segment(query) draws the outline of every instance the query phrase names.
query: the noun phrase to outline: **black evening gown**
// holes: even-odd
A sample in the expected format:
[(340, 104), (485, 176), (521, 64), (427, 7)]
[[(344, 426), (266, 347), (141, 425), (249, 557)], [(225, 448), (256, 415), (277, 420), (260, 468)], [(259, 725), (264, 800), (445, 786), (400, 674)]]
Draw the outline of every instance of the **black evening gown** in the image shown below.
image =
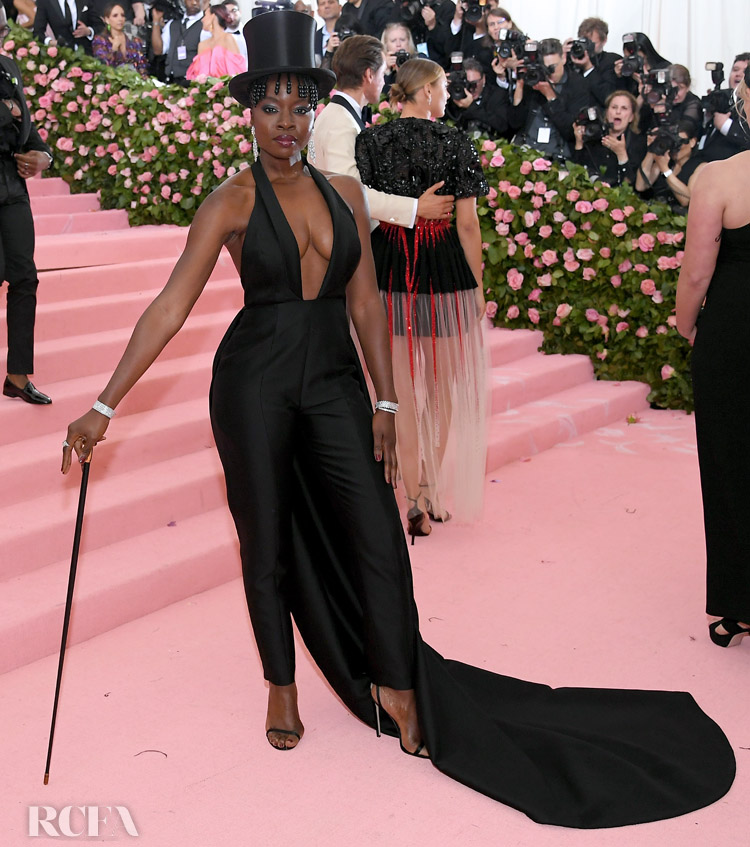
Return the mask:
[(708, 290), (705, 305), (698, 319), (692, 362), (698, 452), (700, 468), (707, 556), (707, 613), (737, 621), (750, 621), (750, 441), (747, 425), (750, 414), (750, 345), (747, 331), (736, 316), (750, 306), (750, 228), (750, 224), (738, 229), (722, 229), (721, 244), (714, 274)]
[[(682, 815), (721, 798), (731, 785), (736, 769), (732, 749), (721, 731), (687, 693), (586, 689), (559, 689), (506, 677), (441, 657), (420, 639), (406, 544), (394, 496), (372, 456), (370, 403), (348, 329), (343, 293), (359, 251), (354, 220), (340, 197), (314, 168), (307, 166), (331, 211), (334, 233), (332, 262), (317, 300), (303, 301), (297, 245), (269, 182), (256, 162), (256, 200), (243, 249), (241, 276), (247, 303), (229, 329), (216, 355), (211, 394), (212, 422), (227, 481), (228, 497), (240, 538), (248, 602), (265, 669), (276, 661), (263, 644), (269, 624), (252, 604), (269, 602), (254, 582), (253, 570), (268, 557), (277, 560), (274, 584), (281, 598), (273, 601), (291, 612), (309, 651), (337, 694), (353, 713), (374, 728), (374, 711), (369, 685), (402, 674), (390, 632), (380, 637), (374, 618), (383, 618), (398, 635), (417, 696), (420, 721), (433, 764), (447, 775), (525, 813), (536, 822), (583, 828), (613, 827)], [(273, 478), (250, 480), (255, 455), (274, 439), (279, 409), (292, 409), (296, 435), (283, 446), (290, 458), (291, 481), (281, 489)], [(315, 427), (307, 418), (343, 397), (356, 424), (354, 435), (343, 437), (329, 456), (335, 467), (322, 470)], [(335, 484), (352, 476), (365, 480), (369, 523), (375, 523), (374, 535), (355, 515), (343, 514)], [(364, 581), (359, 562), (384, 550), (382, 583)], [(396, 726), (384, 715), (384, 732), (396, 736)], [(398, 621), (388, 606), (396, 590)], [(285, 537), (269, 537), (268, 522)]]

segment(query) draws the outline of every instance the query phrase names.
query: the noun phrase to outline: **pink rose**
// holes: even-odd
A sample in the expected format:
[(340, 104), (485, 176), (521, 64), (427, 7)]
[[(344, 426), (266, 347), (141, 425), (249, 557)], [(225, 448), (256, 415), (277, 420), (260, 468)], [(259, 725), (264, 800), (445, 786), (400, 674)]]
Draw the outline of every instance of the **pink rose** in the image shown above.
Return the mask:
[(519, 170), (522, 175), (527, 175), (531, 172), (533, 168), (531, 162), (527, 161), (523, 161), (520, 166)]
[[(490, 152), (496, 150), (497, 144), (493, 141), (488, 139), (483, 142), (482, 150), (486, 152)], [(381, 105), (387, 105), (387, 101), (383, 101)]]
[(618, 333), (628, 330), (629, 324), (625, 321), (621, 321), (616, 324), (615, 331)]
[(608, 316), (600, 314), (597, 319), (597, 324), (602, 327), (606, 335), (609, 331), (608, 322)]
[(656, 240), (654, 236), (648, 233), (642, 233), (638, 239), (638, 243), (639, 247), (642, 252), (649, 252), (653, 250), (656, 243)]
[(568, 247), (565, 251), (563, 255), (564, 261), (570, 262), (575, 260), (575, 254), (572, 248)]
[(544, 225), (539, 228), (539, 234), (542, 239), (546, 238), (551, 235), (553, 231), (551, 225)]
[(524, 222), (526, 227), (529, 228), (533, 227), (535, 223), (534, 214), (530, 211), (524, 212)]
[(553, 318), (552, 325), (555, 326), (561, 326), (561, 322), (560, 318), (556, 316), (556, 317)]
[(505, 164), (505, 159), (502, 153), (498, 152), (490, 159), (490, 166), (499, 168)]
[(496, 222), (504, 221), (504, 209), (498, 208), (494, 213), (494, 218)]
[(545, 202), (550, 203), (559, 193), (555, 190), (549, 190), (545, 193), (544, 198)]
[(661, 291), (657, 290), (653, 295), (651, 299), (656, 304), (661, 304), (664, 300), (663, 295)]
[(651, 212), (643, 213), (642, 220), (644, 224), (658, 219), (658, 217), (655, 213)]
[(573, 203), (577, 201), (581, 195), (577, 190), (573, 189), (567, 192), (566, 198), (568, 201)]
[(596, 211), (601, 212), (605, 211), (609, 206), (609, 202), (603, 198), (599, 198), (593, 201), (593, 207)]
[(557, 223), (564, 223), (567, 219), (565, 214), (559, 211), (555, 211), (553, 214), (553, 220)]
[(667, 319), (667, 323), (670, 327), (675, 328), (676, 326), (677, 320), (675, 315), (670, 315)]
[(635, 211), (634, 207), (630, 205), (626, 205), (623, 209), (623, 212), (626, 217), (628, 217)]
[(564, 237), (568, 239), (572, 238), (575, 234), (577, 230), (574, 224), (570, 221), (565, 220), (561, 227), (561, 232)]
[(600, 316), (597, 310), (592, 308), (590, 308), (585, 310), (585, 318), (590, 322), (597, 322)]
[(498, 304), (494, 301), (487, 301), (486, 306), (486, 311), (485, 313), (488, 318), (492, 319), (496, 316), (498, 309)]
[(587, 231), (591, 230), (593, 225), (591, 221), (589, 220), (588, 220), (581, 223), (581, 228), (583, 231)]
[(518, 186), (514, 185), (510, 185), (507, 191), (508, 196), (512, 199), (518, 199), (521, 195), (521, 190)]
[(666, 334), (668, 333), (668, 329), (667, 327), (663, 325), (659, 325), (656, 329), (656, 333), (659, 334)]
[(649, 272), (649, 267), (644, 264), (638, 263), (634, 265), (634, 270), (639, 273), (644, 274)]
[(556, 312), (556, 316), (561, 319), (564, 319), (569, 316), (572, 311), (572, 307), (567, 303), (562, 303), (557, 306)]
[(630, 260), (626, 259), (618, 266), (618, 270), (620, 273), (624, 273), (630, 270), (633, 266)]
[(607, 349), (596, 353), (596, 357), (602, 361), (604, 361), (607, 357)]
[(502, 222), (497, 224), (495, 228), (498, 233), (502, 236), (507, 236), (509, 232), (509, 228), (508, 224)]
[(542, 195), (546, 194), (547, 188), (545, 182), (541, 181), (537, 181), (534, 186), (534, 193), (538, 195)]
[(537, 282), (539, 286), (544, 287), (550, 287), (552, 284), (552, 278), (551, 274), (547, 273), (537, 277)]
[(602, 247), (599, 251), (599, 253), (601, 257), (606, 259), (610, 258), (611, 254), (611, 249), (608, 247)]
[(522, 246), (529, 242), (529, 235), (525, 232), (520, 232), (514, 236), (515, 240), (517, 244)]
[(617, 223), (613, 225), (611, 232), (616, 236), (620, 237), (624, 235), (627, 231), (627, 225), (624, 223)]
[(657, 262), (657, 266), (659, 270), (670, 270), (675, 269), (679, 267), (679, 262), (676, 257), (659, 256)]
[(523, 286), (524, 275), (515, 268), (511, 268), (507, 274), (507, 281), (510, 288), (514, 290), (518, 290)]
[(636, 331), (636, 337), (643, 338), (647, 337), (649, 332), (647, 326), (640, 326)]
[(647, 278), (642, 281), (640, 287), (641, 292), (645, 295), (652, 296), (656, 291), (656, 287), (653, 279)]
[(580, 263), (576, 261), (565, 261), (564, 264), (564, 268), (569, 272), (574, 272), (580, 267)]
[(514, 256), (517, 250), (517, 245), (512, 239), (508, 239), (508, 256), (510, 257)]
[(616, 208), (611, 210), (610, 215), (612, 219), (618, 222), (624, 221), (625, 217), (623, 210)]
[(581, 200), (575, 203), (575, 210), (580, 213), (585, 214), (592, 212), (594, 208), (592, 204), (588, 201)]
[(582, 273), (583, 278), (585, 281), (589, 281), (596, 277), (596, 269), (588, 267), (584, 269)]
[(529, 308), (527, 313), (530, 321), (535, 324), (538, 324), (540, 320), (540, 315), (539, 311), (535, 308)]
[(487, 195), (487, 199), (490, 201), (496, 200), (496, 199), (498, 195), (497, 191), (494, 187), (490, 187), (489, 191)]
[(540, 288), (534, 288), (528, 296), (528, 300), (534, 302), (538, 302), (540, 299), (542, 293)]
[(516, 216), (514, 212), (510, 210), (504, 210), (503, 219), (504, 223), (510, 223), (514, 220)]
[(580, 248), (575, 254), (578, 259), (582, 261), (589, 261), (593, 258), (594, 254), (593, 250), (589, 248)]
[(542, 196), (535, 194), (531, 199), (532, 204), (535, 209), (541, 209), (545, 202)]
[(522, 189), (524, 193), (531, 193), (534, 189), (535, 183), (529, 180), (526, 180), (523, 185)]
[(551, 162), (545, 158), (539, 157), (532, 162), (532, 166), (534, 170), (539, 172), (544, 171), (549, 171), (551, 167)]
[(668, 379), (672, 377), (675, 372), (674, 368), (670, 364), (665, 364), (661, 369), (661, 376), (662, 380), (666, 381)]
[(506, 313), (507, 318), (512, 320), (518, 318), (520, 313), (520, 309), (517, 305), (513, 304), (508, 309)]
[(511, 186), (511, 183), (507, 180), (502, 180), (498, 182), (498, 190), (503, 193), (507, 193)]
[(525, 244), (524, 249), (524, 257), (531, 259), (534, 257), (534, 245), (530, 242)]

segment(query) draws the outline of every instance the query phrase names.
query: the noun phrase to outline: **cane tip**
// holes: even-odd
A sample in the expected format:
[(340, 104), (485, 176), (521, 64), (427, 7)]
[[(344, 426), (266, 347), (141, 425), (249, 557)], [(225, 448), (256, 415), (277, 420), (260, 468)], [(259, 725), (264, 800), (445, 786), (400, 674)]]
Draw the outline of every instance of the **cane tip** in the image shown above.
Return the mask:
[(49, 774), (47, 771), (44, 776), (44, 785), (47, 785), (49, 781)]

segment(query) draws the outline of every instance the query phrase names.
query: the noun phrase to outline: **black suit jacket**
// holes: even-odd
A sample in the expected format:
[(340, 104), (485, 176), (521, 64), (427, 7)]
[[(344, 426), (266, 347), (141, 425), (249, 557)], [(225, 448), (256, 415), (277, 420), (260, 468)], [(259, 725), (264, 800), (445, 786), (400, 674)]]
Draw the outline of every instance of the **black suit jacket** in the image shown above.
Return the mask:
[(345, 3), (342, 8), (342, 16), (357, 18), (365, 34), (370, 35), (380, 39), (387, 23), (398, 21), (400, 17), (400, 6), (396, 6), (393, 0), (362, 0), (359, 9), (350, 2)]
[[(27, 152), (33, 150), (38, 150), (53, 155), (50, 149), (41, 138), (36, 128), (32, 122), (28, 106), (25, 98), (20, 70), (13, 60), (0, 54), (0, 66), (15, 82), (15, 89), (14, 98), (20, 105), (22, 116), (19, 128), (17, 152)], [(0, 126), (10, 125), (14, 120), (10, 111), (4, 104), (0, 103)]]
[[(73, 35), (73, 28), (66, 22), (58, 0), (37, 0), (37, 8), (33, 31), (34, 37), (39, 41), (44, 42), (47, 26), (49, 25), (58, 44), (70, 48), (78, 48), (89, 54), (92, 53), (91, 40), (85, 37), (76, 39)], [(75, 0), (77, 12), (77, 20), (96, 30), (102, 19), (90, 12), (85, 0)]]
[(617, 77), (614, 71), (615, 62), (622, 57), (617, 53), (603, 52), (597, 56), (592, 71), (583, 78), (593, 101), (603, 107), (608, 96), (617, 90), (628, 90), (621, 79)]

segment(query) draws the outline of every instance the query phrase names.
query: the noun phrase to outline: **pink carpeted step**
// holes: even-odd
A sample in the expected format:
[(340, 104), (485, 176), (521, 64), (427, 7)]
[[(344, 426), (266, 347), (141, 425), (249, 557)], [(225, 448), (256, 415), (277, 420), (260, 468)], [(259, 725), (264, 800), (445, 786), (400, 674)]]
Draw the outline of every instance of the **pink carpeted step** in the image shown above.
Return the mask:
[[(25, 403), (21, 400), (0, 397), (0, 444), (11, 444), (46, 435), (61, 443), (69, 422), (76, 419), (88, 409), (104, 387), (110, 374), (98, 372), (88, 376), (49, 385), (40, 383), (40, 387), (48, 389), (53, 400), (52, 405), (40, 406)], [(118, 417), (135, 414), (155, 408), (207, 397), (210, 381), (213, 350), (200, 353), (170, 358), (160, 358), (146, 373), (118, 407)]]
[[(96, 266), (43, 271), (39, 275), (40, 283), (38, 294), (40, 305), (88, 298), (116, 293), (136, 292), (163, 287), (175, 265), (178, 253), (168, 256), (143, 260), (126, 261), (101, 267)], [(239, 276), (227, 251), (221, 251), (210, 280), (235, 278), (239, 289)]]
[(31, 208), (36, 220), (39, 215), (58, 214), (66, 214), (98, 211), (100, 207), (100, 202), (96, 194), (86, 193), (87, 194), (31, 195)]
[(68, 184), (62, 178), (56, 177), (44, 178), (36, 177), (27, 180), (26, 183), (29, 194), (31, 198), (55, 195), (70, 195), (70, 190)]
[(177, 257), (184, 247), (188, 230), (182, 227), (162, 225), (158, 226), (146, 226), (115, 231), (95, 236), (85, 233), (62, 235), (48, 235), (37, 240), (34, 259), (38, 270), (100, 266), (123, 263), (135, 258), (142, 260), (156, 259), (171, 256)]
[[(197, 399), (161, 406), (147, 411), (126, 415), (119, 411), (108, 431), (107, 440), (98, 447), (96, 453), (96, 473), (102, 477), (133, 470), (190, 453), (213, 447), (207, 395), (202, 394)], [(55, 490), (62, 484), (59, 472), (61, 456), (61, 440), (65, 433), (64, 425), (57, 425), (48, 433), (0, 445), (0, 508), (27, 501), (31, 501), (42, 493)], [(82, 405), (78, 412), (86, 410)]]
[[(64, 338), (54, 339), (36, 344), (35, 357), (35, 379), (49, 387), (52, 383), (83, 375), (101, 373), (108, 378), (124, 351), (132, 330), (132, 324), (124, 328)], [(191, 315), (183, 328), (169, 343), (161, 354), (159, 359), (167, 359), (203, 351), (214, 351), (235, 314), (235, 309), (217, 313)], [(106, 378), (99, 389), (104, 388)]]
[[(96, 472), (93, 462), (86, 507), (86, 519), (81, 542), (83, 549), (89, 552), (220, 507), (226, 503), (224, 478), (215, 448), (204, 450), (108, 477)], [(0, 517), (0, 548), (4, 552), (0, 561), (0, 580), (10, 579), (63, 559), (70, 555), (79, 489), (80, 474), (75, 469), (66, 478), (58, 474), (57, 486), (31, 502), (18, 503), (4, 508)]]
[[(145, 288), (136, 292), (120, 292), (106, 293), (112, 288), (109, 284), (98, 296), (81, 299), (69, 298), (62, 302), (42, 303), (38, 305), (36, 319), (36, 337), (48, 341), (59, 338), (67, 338), (106, 328), (111, 329), (127, 328), (132, 329), (148, 304), (157, 296), (167, 279), (154, 281), (158, 284), (152, 289)], [(228, 311), (238, 312), (242, 305), (242, 290), (237, 278), (210, 280), (191, 312), (190, 317)], [(4, 310), (0, 310), (0, 325), (5, 319)]]
[(539, 331), (520, 329), (516, 330), (494, 327), (489, 327), (484, 334), (485, 342), (487, 346), (489, 363), (491, 367), (498, 366), (517, 359), (537, 353), (543, 341), (543, 333)]
[(581, 355), (543, 355), (536, 353), (490, 369), (489, 375), (492, 399), (492, 413), (496, 414), (583, 383), (592, 383), (593, 369), (589, 358)]
[(647, 397), (650, 390), (648, 385), (637, 382), (621, 382), (592, 381), (493, 416), (491, 420), (486, 468), (488, 473), (511, 461), (536, 454), (558, 444), (615, 421), (623, 422), (629, 414), (648, 408)]
[(55, 213), (35, 215), (34, 220), (35, 231), (37, 238), (52, 235), (85, 234), (95, 233), (105, 239), (111, 237), (110, 233), (120, 230), (130, 229), (126, 210), (99, 210), (68, 213)]
[[(240, 575), (238, 544), (230, 515), (225, 506), (177, 521), (174, 526), (162, 526), (144, 534), (132, 536), (101, 549), (82, 552), (77, 575), (68, 645), (73, 645), (175, 602), (224, 583)], [(55, 563), (0, 584), (0, 674), (55, 652), (59, 647), (70, 560), (63, 557)]]

